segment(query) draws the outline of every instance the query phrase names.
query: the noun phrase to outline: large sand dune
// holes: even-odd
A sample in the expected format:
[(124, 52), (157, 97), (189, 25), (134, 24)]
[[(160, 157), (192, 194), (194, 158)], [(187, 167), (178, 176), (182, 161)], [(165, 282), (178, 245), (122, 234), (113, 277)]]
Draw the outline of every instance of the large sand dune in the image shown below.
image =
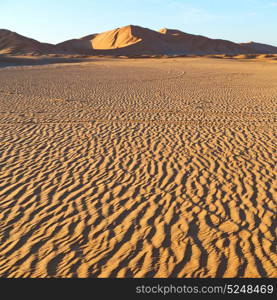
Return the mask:
[(177, 30), (163, 29), (156, 31), (138, 26), (129, 25), (124, 27), (119, 28), (99, 34), (95, 34), (79, 39), (75, 39), (58, 44), (58, 46), (66, 50), (76, 51), (80, 53), (110, 55), (147, 55), (151, 54), (176, 55), (195, 54), (199, 55), (210, 54), (241, 54), (252, 53), (253, 51), (250, 46), (248, 47), (228, 41), (216, 39), (211, 39), (206, 37), (195, 35), (185, 33)]
[(260, 61), (245, 61), (178, 58), (180, 59), (98, 60), (86, 64), (16, 67), (0, 69), (0, 132), (1, 136), (0, 151), (0, 277), (277, 277), (275, 168), (276, 164), (276, 127), (274, 122), (276, 117), (277, 77), (276, 65)]
[(18, 34), (14, 32), (4, 29), (0, 29), (0, 54), (16, 54), (18, 55), (23, 54), (34, 55), (54, 53), (63, 53), (57, 46), (51, 44), (43, 43), (37, 41)]
[(247, 43), (241, 43), (241, 45), (245, 47), (250, 47), (248, 48), (253, 50), (251, 51), (254, 53), (273, 54), (276, 54), (277, 52), (277, 47), (265, 44), (253, 42), (249, 42)]
[(56, 45), (41, 43), (37, 41), (20, 35), (14, 32), (8, 30), (0, 29), (0, 54), (24, 55), (65, 54), (75, 54), (101, 56), (129, 56), (162, 55), (172, 56), (191, 55), (225, 54), (227, 55), (248, 54), (271, 54), (277, 53), (277, 47), (256, 43), (244, 43), (240, 44), (225, 40), (219, 39), (212, 39), (207, 37), (185, 33), (179, 30), (175, 30), (164, 28), (158, 31), (138, 26), (129, 25), (100, 33), (91, 34), (82, 38), (65, 41)]

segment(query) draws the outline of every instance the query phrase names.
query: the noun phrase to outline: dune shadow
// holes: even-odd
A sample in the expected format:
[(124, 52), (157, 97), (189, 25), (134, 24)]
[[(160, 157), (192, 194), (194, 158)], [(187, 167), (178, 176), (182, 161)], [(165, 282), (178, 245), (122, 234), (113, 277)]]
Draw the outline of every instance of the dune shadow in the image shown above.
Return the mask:
[(0, 69), (3, 68), (11, 67), (30, 66), (40, 66), (54, 64), (66, 64), (75, 63), (88, 62), (95, 61), (95, 59), (84, 57), (78, 56), (80, 57), (50, 57), (52, 56), (46, 57), (21, 57), (5, 55), (0, 55)]

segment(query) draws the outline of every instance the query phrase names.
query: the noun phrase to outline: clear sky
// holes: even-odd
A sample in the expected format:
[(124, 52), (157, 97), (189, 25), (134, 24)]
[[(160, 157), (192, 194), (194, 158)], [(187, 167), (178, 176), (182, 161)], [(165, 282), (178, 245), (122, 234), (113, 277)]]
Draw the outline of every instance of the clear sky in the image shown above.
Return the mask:
[(8, 29), (43, 42), (57, 43), (68, 39), (81, 37), (89, 34), (101, 32), (130, 24), (146, 27), (157, 30), (163, 27), (181, 30), (190, 33), (199, 34), (213, 38), (222, 38), (237, 42), (244, 42), (253, 41), (271, 44), (277, 46), (277, 0), (123, 0), (117, 1), (111, 0), (0, 0), (0, 28)]

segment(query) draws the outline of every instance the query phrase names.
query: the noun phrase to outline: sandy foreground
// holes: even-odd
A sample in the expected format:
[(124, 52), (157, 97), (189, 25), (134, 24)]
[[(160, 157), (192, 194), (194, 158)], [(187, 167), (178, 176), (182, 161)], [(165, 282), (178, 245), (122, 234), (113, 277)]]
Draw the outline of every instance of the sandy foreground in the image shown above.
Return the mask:
[(199, 58), (177, 58), (173, 59), (102, 59), (80, 63), (0, 68), (0, 277), (277, 277), (276, 232), (276, 146), (275, 127), (277, 91), (277, 64), (260, 61), (241, 61)]

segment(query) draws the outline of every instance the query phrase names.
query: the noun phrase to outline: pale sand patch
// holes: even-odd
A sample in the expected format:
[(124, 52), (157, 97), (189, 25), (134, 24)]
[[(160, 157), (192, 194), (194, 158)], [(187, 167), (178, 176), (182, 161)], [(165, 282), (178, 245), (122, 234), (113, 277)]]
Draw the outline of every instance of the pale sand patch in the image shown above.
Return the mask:
[(101, 60), (84, 64), (26, 67), (0, 70), (0, 213), (0, 277), (276, 277), (276, 177), (276, 137), (276, 126), (277, 70), (274, 64), (249, 61), (179, 58), (181, 59)]

